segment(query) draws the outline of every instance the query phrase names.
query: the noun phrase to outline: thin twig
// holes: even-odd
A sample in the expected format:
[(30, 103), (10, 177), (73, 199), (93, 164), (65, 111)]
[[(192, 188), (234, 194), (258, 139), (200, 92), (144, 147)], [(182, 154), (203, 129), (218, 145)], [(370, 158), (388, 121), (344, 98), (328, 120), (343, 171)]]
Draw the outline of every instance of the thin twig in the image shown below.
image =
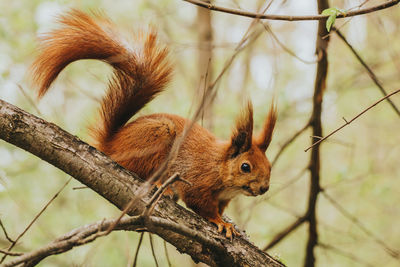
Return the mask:
[(324, 190), (329, 190), (337, 187), (343, 184), (346, 184), (346, 186), (349, 186), (349, 183), (353, 183), (358, 181), (361, 182), (361, 180), (365, 179), (371, 173), (370, 170), (368, 170), (363, 173), (358, 175), (355, 177), (346, 179), (342, 179), (328, 184), (326, 184), (323, 186)]
[(308, 167), (304, 168), (299, 172), (299, 173), (286, 183), (282, 186), (276, 190), (272, 192), (268, 195), (267, 199), (271, 199), (274, 196), (278, 194), (287, 189), (301, 178), (305, 173), (308, 169)]
[[(340, 38), (349, 48), (358, 60), (366, 70), (368, 74), (373, 81), (385, 97), (386, 95), (387, 97), (387, 92), (384, 88), (382, 84), (379, 80), (375, 74), (365, 61), (362, 58), (359, 54), (347, 40), (344, 36), (338, 29), (334, 29), (336, 33)], [(392, 107), (396, 113), (396, 114), (400, 116), (400, 111), (397, 107), (392, 101), (391, 99), (387, 98), (387, 100)]]
[[(203, 94), (202, 99), (202, 106), (206, 105), (205, 104), (204, 102), (206, 99), (206, 94), (209, 83), (210, 80), (209, 75), (211, 64), (211, 58), (209, 58), (206, 69), (206, 72), (204, 76)], [(201, 126), (205, 126), (203, 124), (204, 122), (204, 118), (205, 108), (203, 108), (201, 114)]]
[(295, 221), (280, 232), (277, 234), (275, 236), (264, 248), (263, 251), (266, 251), (270, 249), (280, 242), (281, 241), (287, 236), (301, 225), (307, 220), (307, 216), (305, 215), (301, 217), (300, 217)]
[[(141, 216), (145, 219), (149, 217), (152, 210), (164, 191), (168, 186), (178, 180), (187, 183), (190, 185), (192, 184), (188, 181), (184, 179), (180, 178), (178, 173), (176, 173), (166, 180), (161, 187), (154, 193), (152, 197), (147, 204)], [(132, 207), (135, 202), (136, 202), (136, 198), (132, 198), (128, 204), (126, 206), (117, 219), (115, 219), (114, 223), (110, 225), (106, 232), (105, 233), (101, 233), (101, 235), (108, 235), (116, 226)]]
[(400, 260), (400, 252), (391, 248), (381, 239), (377, 236), (364, 225), (358, 218), (354, 216), (340, 205), (337, 201), (324, 191), (321, 191), (324, 196), (341, 214), (351, 221), (361, 230), (378, 244), (382, 247), (383, 247), (387, 254), (394, 258), (398, 260)]
[(400, 92), (400, 89), (397, 90), (387, 95), (374, 103), (365, 109), (357, 115), (350, 120), (345, 122), (344, 124), (326, 136), (320, 139), (304, 150), (306, 152), (313, 147), (318, 144), (322, 142), (351, 123), (368, 111), (381, 102), (399, 92)]
[(5, 228), (5, 227), (2, 222), (0, 218), (0, 227), (1, 227), (6, 238), (10, 243), (14, 243), (17, 241), (15, 241), (9, 237), (9, 236)]
[(351, 253), (347, 251), (343, 250), (329, 244), (323, 243), (318, 243), (318, 246), (324, 249), (329, 250), (339, 255), (341, 255), (352, 260), (352, 261), (363, 264), (363, 265), (371, 267), (376, 266), (376, 265), (371, 264), (357, 257)]
[(149, 237), (150, 244), (153, 258), (154, 258), (155, 263), (156, 267), (160, 267), (159, 266), (156, 256), (153, 242), (152, 234), (150, 233), (148, 233)]
[(261, 24), (264, 28), (272, 37), (281, 48), (290, 55), (302, 62), (306, 64), (314, 64), (318, 62), (318, 59), (314, 60), (307, 60), (303, 59), (296, 55), (296, 53), (290, 49), (279, 40), (279, 39), (272, 30), (270, 26), (266, 23), (265, 22), (261, 22)]
[(11, 252), (10, 252), (6, 250), (0, 249), (0, 253), (3, 254), (10, 256), (19, 256), (23, 255), (23, 253)]
[(167, 243), (164, 239), (163, 241), (165, 254), (167, 261), (169, 267), (173, 267), (172, 266), (169, 255), (167, 247)]
[(272, 166), (274, 166), (281, 155), (284, 151), (291, 143), (295, 141), (297, 137), (298, 137), (305, 131), (310, 127), (310, 121), (308, 121), (303, 127), (296, 132), (283, 144), (273, 160), (272, 161)]
[[(34, 218), (24, 230), (8, 248), (7, 251), (11, 251), (13, 248), (17, 243), (24, 235), (36, 221), (42, 214), (47, 208), (58, 196), (62, 191), (69, 183), (72, 179), (72, 177), (70, 177), (67, 181), (56, 193), (47, 203)], [(5, 259), (7, 256), (8, 255), (4, 255), (0, 261), (1, 264)]]
[[(237, 9), (227, 8), (219, 6), (199, 0), (183, 0), (183, 1), (215, 11), (252, 18), (274, 20), (294, 21), (307, 20), (325, 20), (330, 16), (326, 15), (317, 15), (295, 16), (281, 15), (267, 14), (251, 12), (246, 11)], [(381, 4), (374, 6), (366, 8), (348, 12), (340, 13), (337, 16), (338, 19), (366, 14), (374, 12), (394, 6), (398, 4), (400, 0), (394, 0), (390, 1), (387, 1)]]
[(133, 263), (133, 267), (136, 267), (138, 257), (139, 251), (141, 247), (142, 242), (144, 234), (144, 233), (143, 231), (140, 235), (140, 236), (136, 250), (135, 255), (134, 261)]
[[(336, 30), (341, 29), (347, 24), (352, 21), (354, 17), (351, 17), (338, 27), (333, 27), (331, 31), (327, 34), (322, 37), (324, 39), (333, 34), (334, 34), (335, 29)], [(371, 0), (366, 0), (357, 6), (351, 8), (347, 11), (358, 9), (365, 5), (366, 3), (370, 1)]]
[(192, 183), (180, 177), (179, 173), (175, 173), (163, 183), (153, 195), (149, 201), (146, 205), (145, 210), (143, 214), (145, 214), (147, 217), (151, 212), (151, 211), (163, 193), (168, 187), (169, 186), (177, 181), (185, 182), (186, 183), (191, 186), (193, 184)]
[(17, 86), (23, 95), (28, 101), (30, 104), (35, 110), (39, 116), (42, 116), (42, 114), (38, 108), (35, 102), (25, 91), (23, 87), (19, 84), (17, 84)]
[(89, 189), (89, 187), (85, 186), (80, 186), (76, 187), (73, 187), (72, 190), (78, 190), (85, 189)]

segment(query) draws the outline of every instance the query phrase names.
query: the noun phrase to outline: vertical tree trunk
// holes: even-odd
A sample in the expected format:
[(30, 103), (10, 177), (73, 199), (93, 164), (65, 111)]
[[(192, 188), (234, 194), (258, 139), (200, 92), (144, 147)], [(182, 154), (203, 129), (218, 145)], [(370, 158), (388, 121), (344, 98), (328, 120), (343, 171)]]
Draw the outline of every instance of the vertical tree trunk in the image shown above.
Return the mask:
[[(200, 7), (197, 7), (197, 29), (199, 33), (198, 40), (199, 45), (198, 62), (198, 69), (199, 75), (203, 81), (203, 85), (199, 89), (198, 96), (200, 97), (197, 99), (203, 99), (204, 91), (212, 80), (213, 76), (213, 70), (212, 66), (211, 61), (213, 54), (213, 36), (212, 25), (211, 10)], [(210, 130), (212, 130), (213, 126), (213, 109), (211, 105), (203, 110), (201, 122), (204, 126)]]
[[(326, 21), (321, 19), (318, 23), (318, 29), (316, 45), (316, 52), (319, 60), (317, 65), (316, 80), (315, 78), (313, 101), (313, 111), (311, 119), (312, 135), (318, 137), (322, 136), (322, 125), (321, 120), (323, 96), (326, 88), (326, 82), (328, 70), (328, 66), (327, 49), (329, 40), (329, 36), (325, 36), (328, 34), (326, 30)], [(311, 176), (307, 219), (308, 217), (309, 237), (306, 249), (306, 256), (304, 266), (309, 267), (315, 266), (315, 257), (314, 250), (318, 243), (317, 223), (316, 212), (317, 199), (320, 192), (320, 145), (317, 145), (312, 148), (309, 167)], [(328, 0), (317, 0), (318, 4), (318, 12), (319, 14), (325, 9), (329, 7)]]

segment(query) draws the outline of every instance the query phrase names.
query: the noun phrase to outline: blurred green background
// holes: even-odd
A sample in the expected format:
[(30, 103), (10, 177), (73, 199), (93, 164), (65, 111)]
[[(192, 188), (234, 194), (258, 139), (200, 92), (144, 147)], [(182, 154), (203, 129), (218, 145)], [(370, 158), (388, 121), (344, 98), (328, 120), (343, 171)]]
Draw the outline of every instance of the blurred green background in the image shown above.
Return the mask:
[[(36, 54), (37, 36), (56, 26), (55, 16), (73, 7), (85, 11), (101, 9), (129, 36), (130, 31), (152, 24), (159, 29), (161, 41), (169, 45), (176, 70), (173, 80), (166, 91), (144, 109), (141, 114), (164, 112), (190, 117), (203, 89), (206, 63), (199, 61), (199, 57), (208, 47), (199, 36), (202, 19), (198, 15), (198, 8), (185, 2), (168, 0), (136, 1), (75, 0), (67, 1), (20, 0), (0, 2), (0, 98), (58, 125), (86, 141), (90, 141), (86, 127), (96, 119), (96, 112), (110, 74), (110, 68), (101, 62), (83, 61), (71, 64), (59, 77), (48, 94), (40, 101), (36, 100), (34, 91), (30, 88), (28, 69)], [(289, 54), (259, 25), (252, 29), (263, 31), (257, 40), (238, 55), (218, 86), (218, 95), (211, 109), (200, 123), (209, 128), (220, 138), (228, 138), (235, 118), (245, 99), (252, 99), (254, 106), (256, 131), (260, 127), (274, 95), (278, 103), (279, 117), (273, 142), (266, 156), (273, 160), (284, 142), (306, 124), (311, 112), (316, 57), (314, 53), (317, 21), (285, 22), (268, 22), (281, 42), (299, 57), (312, 63), (305, 63)], [(325, 142), (322, 146), (321, 184), (328, 194), (391, 248), (400, 249), (400, 119), (387, 103), (384, 102)], [(287, 148), (273, 167), (271, 190), (264, 196), (253, 198), (242, 196), (232, 202), (225, 213), (246, 231), (252, 241), (261, 249), (280, 231), (304, 213), (308, 200), (309, 174), (307, 170), (310, 153), (303, 150), (311, 144), (310, 131), (306, 131)], [(0, 140), (0, 218), (12, 238), (16, 238), (40, 210), (69, 178), (63, 172), (20, 149)], [(336, 24), (377, 75), (389, 92), (400, 88), (400, 7), (395, 7), (372, 14), (337, 21)], [(348, 120), (380, 98), (381, 94), (362, 67), (340, 39), (332, 34), (329, 49), (329, 74), (323, 109), (323, 125), (325, 135), (344, 123), (342, 117)], [(320, 241), (332, 247), (321, 246), (316, 249), (318, 266), (400, 266), (399, 261), (390, 256), (374, 238), (366, 234), (320, 194), (317, 210)], [(14, 250), (24, 252), (39, 248), (63, 234), (82, 225), (118, 215), (118, 210), (89, 189), (72, 189), (82, 185), (73, 179), (21, 240)], [(58, 256), (52, 256), (43, 261), (39, 266), (128, 266), (132, 264), (139, 234), (130, 232), (116, 232), (94, 242)], [(218, 75), (253, 20), (237, 16), (211, 12), (213, 39), (211, 67), (213, 78)], [(308, 227), (303, 225), (268, 252), (291, 266), (303, 266)], [(316, 1), (288, 1), (275, 1), (268, 12), (275, 14), (306, 15), (316, 13)], [(173, 266), (195, 266), (189, 256), (179, 254), (172, 245), (167, 245)], [(146, 233), (137, 266), (155, 266)], [(268, 1), (217, 1), (223, 6), (253, 10)], [(156, 253), (160, 266), (167, 266), (163, 240), (154, 235)], [(340, 1), (331, 1), (331, 5), (347, 10), (364, 1)], [(9, 246), (4, 236), (0, 231), (0, 249)], [(393, 100), (400, 108), (400, 96), (394, 96)], [(368, 1), (369, 6), (382, 1)]]

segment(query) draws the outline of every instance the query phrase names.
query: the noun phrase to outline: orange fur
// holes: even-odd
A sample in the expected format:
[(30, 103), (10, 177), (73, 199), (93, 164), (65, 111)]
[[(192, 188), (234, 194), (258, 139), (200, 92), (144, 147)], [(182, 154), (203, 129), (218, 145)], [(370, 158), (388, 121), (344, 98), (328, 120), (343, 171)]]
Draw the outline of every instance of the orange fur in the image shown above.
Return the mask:
[[(171, 114), (154, 114), (137, 118), (131, 122), (127, 121), (164, 89), (171, 76), (172, 68), (167, 58), (168, 52), (166, 48), (158, 43), (155, 31), (139, 35), (133, 48), (125, 47), (115, 31), (110, 20), (99, 15), (92, 17), (80, 11), (74, 10), (60, 18), (61, 28), (49, 33), (42, 42), (41, 51), (32, 68), (33, 82), (39, 89), (39, 96), (44, 95), (63, 68), (72, 62), (82, 59), (96, 59), (104, 61), (114, 68), (113, 76), (101, 104), (98, 124), (91, 129), (98, 148), (124, 167), (136, 173), (144, 179), (148, 179), (166, 159), (175, 140), (183, 133), (185, 126), (190, 123), (187, 119)], [(229, 141), (219, 141), (207, 130), (195, 123), (180, 146), (176, 159), (168, 165), (166, 177), (178, 172), (183, 178), (191, 182), (191, 186), (177, 181), (169, 192), (176, 192), (189, 208), (217, 225), (220, 232), (225, 230), (227, 238), (237, 233), (232, 225), (223, 221), (221, 217), (225, 208), (233, 197), (240, 193), (252, 196), (260, 195), (268, 191), (271, 167), (265, 152), (271, 140), (276, 118), (276, 108), (271, 107), (262, 131), (257, 137), (253, 137), (253, 109), (250, 102), (239, 117)]]

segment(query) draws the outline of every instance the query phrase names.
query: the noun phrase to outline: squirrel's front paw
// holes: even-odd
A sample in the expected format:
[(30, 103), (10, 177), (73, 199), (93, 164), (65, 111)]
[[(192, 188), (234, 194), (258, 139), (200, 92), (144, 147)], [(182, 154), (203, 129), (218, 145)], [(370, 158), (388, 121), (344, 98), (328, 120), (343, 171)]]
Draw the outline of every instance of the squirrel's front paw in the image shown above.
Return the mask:
[(220, 218), (216, 218), (218, 219), (210, 219), (208, 220), (218, 226), (218, 232), (221, 233), (225, 230), (226, 234), (226, 237), (231, 239), (232, 241), (233, 236), (240, 236), (240, 233), (234, 228), (233, 224), (225, 222)]

